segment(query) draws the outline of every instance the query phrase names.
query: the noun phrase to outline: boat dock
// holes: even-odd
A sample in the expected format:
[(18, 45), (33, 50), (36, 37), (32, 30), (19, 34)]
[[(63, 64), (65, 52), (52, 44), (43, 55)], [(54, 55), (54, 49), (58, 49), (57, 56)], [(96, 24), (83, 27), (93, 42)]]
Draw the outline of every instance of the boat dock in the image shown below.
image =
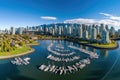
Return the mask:
[(67, 46), (69, 47), (80, 51), (89, 55), (90, 55), (91, 60), (93, 58), (98, 58), (98, 54), (94, 52), (86, 50), (87, 49), (84, 49), (73, 46), (69, 45), (71, 46)]

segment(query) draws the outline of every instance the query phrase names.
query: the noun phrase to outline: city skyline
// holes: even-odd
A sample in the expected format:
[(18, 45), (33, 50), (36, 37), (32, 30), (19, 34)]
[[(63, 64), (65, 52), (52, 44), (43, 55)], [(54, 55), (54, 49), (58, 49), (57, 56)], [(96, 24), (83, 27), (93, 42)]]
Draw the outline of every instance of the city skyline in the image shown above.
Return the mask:
[(72, 1), (74, 0), (69, 1), (61, 0), (27, 0), (23, 1), (9, 0), (1, 0), (0, 3), (0, 14), (1, 12), (0, 19), (0, 23), (1, 21), (0, 27), (1, 25), (0, 29), (10, 28), (11, 26), (16, 27), (36, 26), (38, 25), (55, 23), (59, 22), (63, 22), (67, 23), (71, 22), (72, 23), (76, 23), (93, 24), (98, 24), (102, 23), (106, 24), (110, 24), (115, 26), (115, 29), (119, 29), (120, 21), (119, 7), (120, 7), (119, 3), (120, 1), (118, 0), (117, 1), (111, 0), (99, 0), (101, 1), (95, 0), (90, 1), (88, 0), (80, 0)]

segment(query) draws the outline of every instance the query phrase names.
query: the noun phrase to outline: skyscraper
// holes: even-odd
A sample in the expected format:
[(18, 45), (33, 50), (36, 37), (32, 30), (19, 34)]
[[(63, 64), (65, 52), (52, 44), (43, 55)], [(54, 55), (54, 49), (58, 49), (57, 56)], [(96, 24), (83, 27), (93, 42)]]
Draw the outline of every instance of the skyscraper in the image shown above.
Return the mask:
[(88, 34), (91, 38), (92, 30), (92, 26), (90, 24), (88, 27)]
[(88, 39), (88, 31), (86, 29), (83, 33), (83, 37), (84, 39)]
[(18, 34), (23, 34), (24, 27), (23, 29), (23, 27), (19, 27), (18, 30)]
[(115, 28), (113, 27), (111, 27), (109, 31), (110, 36), (111, 35), (115, 35)]
[(63, 26), (59, 26), (58, 29), (58, 35), (60, 36), (62, 33), (62, 28), (61, 27)]
[(95, 27), (96, 27), (96, 34), (99, 35), (100, 35), (100, 28), (97, 24)]
[(97, 37), (95, 25), (93, 25), (92, 28), (91, 36), (91, 40), (96, 40)]
[(101, 24), (102, 30), (101, 35), (102, 39), (101, 37), (101, 42), (107, 44), (105, 43), (110, 43), (111, 42), (109, 38), (109, 32), (108, 32), (103, 24)]
[(65, 36), (67, 36), (67, 30), (68, 26), (66, 24), (63, 29), (64, 35)]
[(71, 36), (72, 32), (72, 27), (70, 25), (67, 29), (67, 32), (68, 36)]
[(82, 38), (83, 36), (82, 26), (80, 25), (78, 28), (78, 38)]
[(11, 34), (14, 35), (15, 33), (15, 28), (13, 27), (11, 27)]

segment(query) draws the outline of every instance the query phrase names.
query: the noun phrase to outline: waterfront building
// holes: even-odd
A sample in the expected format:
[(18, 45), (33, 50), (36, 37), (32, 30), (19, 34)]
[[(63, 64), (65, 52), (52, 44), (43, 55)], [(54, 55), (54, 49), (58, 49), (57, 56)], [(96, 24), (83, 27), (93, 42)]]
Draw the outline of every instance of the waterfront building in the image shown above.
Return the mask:
[(86, 29), (86, 25), (84, 24), (82, 24), (82, 28), (84, 32)]
[(46, 27), (47, 27), (45, 23), (43, 26), (42, 24), (43, 27), (43, 31), (45, 35), (46, 33)]
[(64, 35), (65, 36), (67, 36), (67, 30), (68, 26), (66, 24), (63, 29)]
[(88, 39), (88, 31), (86, 29), (83, 33), (83, 37), (84, 39)]
[(52, 28), (52, 35), (55, 36), (55, 30), (56, 29)]
[(115, 34), (115, 28), (113, 27), (111, 27), (109, 31), (110, 36), (116, 35)]
[(73, 34), (72, 33), (72, 28), (73, 27), (69, 26), (69, 35)]
[(49, 27), (48, 29), (48, 33), (51, 34), (52, 34), (52, 27)]
[(108, 25), (105, 25), (106, 30), (109, 31)]
[(78, 38), (83, 38), (83, 33), (81, 24), (78, 28)]
[(101, 34), (101, 43), (105, 43), (103, 44), (110, 43), (111, 42), (109, 38), (109, 30), (108, 32), (103, 24), (101, 24), (102, 31)]
[(49, 30), (48, 27), (46, 27), (45, 31), (47, 34)]
[(38, 31), (43, 32), (43, 30), (42, 26), (40, 26)]
[[(4, 30), (5, 34), (10, 34), (10, 30), (6, 29), (5, 28), (5, 32)], [(0, 33), (1, 35), (1, 31)]]
[(61, 27), (61, 36), (65, 35), (64, 34), (64, 29), (62, 25)]
[(96, 27), (96, 34), (99, 35), (100, 35), (100, 28), (97, 24), (95, 27)]
[(92, 28), (91, 36), (91, 40), (96, 40), (97, 36), (95, 25), (93, 25)]
[(54, 26), (54, 31), (55, 35), (58, 35), (57, 31), (58, 33), (58, 29), (56, 23)]
[(90, 24), (88, 27), (88, 34), (90, 38), (91, 36), (92, 30), (92, 26)]
[(67, 34), (69, 37), (72, 33), (72, 30), (70, 25), (67, 29)]
[(88, 32), (88, 36), (89, 34), (89, 25), (86, 25), (86, 29)]
[(16, 32), (14, 27), (11, 27), (11, 34), (14, 35), (15, 33)]
[(73, 24), (70, 25), (71, 31), (71, 35), (69, 36), (73, 37), (73, 28), (74, 28)]
[(77, 27), (75, 26), (74, 25), (73, 32), (72, 36), (75, 37), (76, 37), (77, 33)]
[(30, 30), (29, 29), (28, 25), (26, 28), (26, 31)]
[(32, 31), (32, 27), (28, 27), (28, 30), (26, 31)]
[(18, 30), (18, 34), (23, 34), (24, 27), (23, 29), (23, 27), (19, 27)]
[(58, 35), (60, 36), (62, 33), (62, 29), (60, 25), (58, 28)]
[[(23, 34), (23, 32), (24, 32), (28, 33), (27, 32), (31, 34), (34, 33), (32, 34), (36, 33), (35, 34), (39, 33), (38, 34), (42, 32), (43, 35), (43, 31), (46, 35), (49, 34), (55, 36), (65, 36), (69, 37), (78, 38), (90, 40), (92, 41), (93, 40), (100, 42), (99, 41), (102, 43), (110, 43), (109, 34), (115, 34), (115, 30), (114, 27), (111, 27), (110, 31), (108, 28), (108, 25), (105, 25), (101, 24), (100, 26), (96, 25), (92, 25), (80, 24), (51, 24), (49, 25), (43, 25), (31, 27), (28, 27), (27, 25), (26, 30), (24, 28), (20, 27), (15, 29), (14, 27), (11, 27), (11, 31), (10, 29), (11, 34), (16, 34), (14, 33)], [(100, 38), (98, 39), (97, 40), (97, 35), (100, 35)], [(120, 35), (120, 29), (117, 33)]]

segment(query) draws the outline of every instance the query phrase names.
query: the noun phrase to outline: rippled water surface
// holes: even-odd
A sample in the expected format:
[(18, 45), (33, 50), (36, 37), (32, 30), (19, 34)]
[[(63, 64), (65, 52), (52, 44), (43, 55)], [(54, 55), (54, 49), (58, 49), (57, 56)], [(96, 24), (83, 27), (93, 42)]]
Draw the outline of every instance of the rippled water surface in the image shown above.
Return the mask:
[[(30, 64), (28, 65), (22, 65), (18, 66), (11, 63), (12, 62), (10, 61), (15, 59), (0, 60), (0, 80), (120, 80), (120, 48), (119, 48), (112, 50), (104, 50), (96, 49), (89, 47), (81, 45), (79, 45), (76, 43), (74, 43), (62, 40), (63, 41), (53, 40), (39, 40), (40, 44), (41, 45), (35, 46), (32, 47), (36, 50), (31, 54), (30, 54), (20, 57), (23, 58), (27, 57), (31, 58), (30, 60)], [(74, 71), (73, 73), (70, 73), (63, 75), (56, 74), (52, 72), (45, 72), (38, 69), (37, 66), (44, 64), (46, 65), (53, 64), (57, 66), (65, 66), (72, 65), (79, 61), (80, 60), (87, 58), (89, 58), (89, 55), (85, 54), (86, 53), (81, 52), (78, 50), (73, 49), (67, 46), (69, 46), (70, 45), (75, 46), (81, 48), (97, 53), (100, 56), (96, 59), (91, 59), (91, 63), (87, 65), (82, 69), (78, 71)], [(50, 53), (47, 49), (48, 47), (51, 43), (55, 43), (54, 44), (51, 48), (52, 50), (56, 50), (56, 46), (58, 45), (62, 45), (63, 46), (65, 50), (69, 50), (70, 52), (74, 52), (75, 54), (71, 56), (79, 56), (80, 58), (80, 59), (68, 62), (64, 62), (60, 61), (60, 62), (48, 59), (47, 60), (47, 56), (51, 54), (56, 57), (65, 58), (71, 57), (70, 56), (64, 57), (66, 56), (61, 57), (52, 53)], [(120, 46), (120, 41), (118, 41), (118, 42)], [(68, 53), (63, 53), (66, 54)]]

